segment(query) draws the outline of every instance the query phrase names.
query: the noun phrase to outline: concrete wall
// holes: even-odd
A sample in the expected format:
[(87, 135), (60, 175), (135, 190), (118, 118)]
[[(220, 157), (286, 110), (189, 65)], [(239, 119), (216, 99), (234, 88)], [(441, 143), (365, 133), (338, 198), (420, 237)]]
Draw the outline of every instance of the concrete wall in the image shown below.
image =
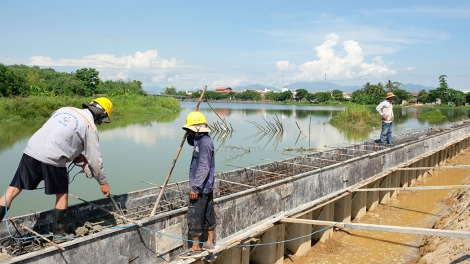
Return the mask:
[[(428, 155), (446, 144), (468, 137), (470, 128), (460, 123), (450, 130), (401, 145), (379, 151), (308, 172), (301, 173), (275, 182), (216, 199), (216, 210), (218, 225), (216, 229), (216, 241), (224, 238), (281, 212), (293, 210), (308, 203), (312, 204), (324, 202), (326, 196), (336, 193), (340, 193), (346, 188), (359, 184), (368, 179), (420, 156)], [(142, 220), (144, 228), (108, 229), (95, 235), (82, 238), (62, 244), (68, 249), (62, 253), (54, 247), (13, 258), (10, 262), (33, 263), (82, 263), (89, 259), (99, 263), (138, 263), (165, 263), (177, 259), (177, 255), (187, 248), (187, 244), (170, 237), (156, 236), (152, 230), (166, 230), (170, 233), (179, 232), (181, 237), (187, 237), (186, 207)], [(263, 175), (263, 171), (272, 171), (287, 170), (295, 172), (303, 171), (301, 166), (290, 165), (285, 162), (297, 163), (314, 166), (333, 164), (317, 158), (331, 158), (334, 152), (339, 150), (323, 153), (318, 153), (263, 165), (225, 173), (221, 175), (224, 179), (237, 182), (251, 179)], [(116, 197), (117, 202), (127, 209), (156, 201), (157, 188), (152, 188)], [(34, 226), (37, 230), (44, 226), (50, 226), (52, 221), (51, 211), (47, 211), (37, 214), (18, 217), (18, 221), (28, 226)], [(104, 215), (105, 213), (93, 206), (81, 204), (71, 207), (71, 217), (84, 218), (93, 215)], [(340, 201), (337, 205), (343, 208), (327, 207), (326, 211), (313, 211), (311, 217), (322, 217), (329, 220), (335, 219), (334, 212), (340, 212), (345, 206)], [(107, 199), (100, 199), (92, 203), (114, 210)], [(368, 211), (375, 201), (379, 202), (378, 192), (376, 197), (367, 198)], [(364, 201), (360, 201), (352, 210), (360, 214)], [(178, 185), (180, 189), (187, 190), (187, 183), (183, 182)], [(165, 195), (178, 197), (179, 193), (170, 191)], [(6, 236), (4, 225), (1, 226), (0, 233), (2, 237)], [(359, 145), (353, 147), (366, 149), (372, 146)], [(329, 231), (319, 235), (324, 238)], [(349, 201), (360, 198), (348, 197)], [(347, 217), (347, 213), (343, 212), (342, 218)], [(165, 253), (162, 247), (168, 247)]]

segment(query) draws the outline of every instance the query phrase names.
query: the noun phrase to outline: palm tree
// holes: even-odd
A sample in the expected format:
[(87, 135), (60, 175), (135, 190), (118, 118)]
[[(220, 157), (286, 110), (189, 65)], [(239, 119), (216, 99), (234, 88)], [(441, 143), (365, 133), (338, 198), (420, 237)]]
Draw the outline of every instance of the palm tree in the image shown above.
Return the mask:
[(394, 86), (391, 80), (389, 79), (386, 84), (385, 87), (387, 90), (387, 92), (393, 92), (394, 88)]
[(383, 94), (384, 90), (384, 87), (382, 83), (380, 81), (377, 85), (376, 94), (379, 95)]
[(368, 83), (364, 84), (363, 89), (364, 89), (364, 93), (372, 93), (374, 92), (370, 89), (372, 88), (370, 84), (370, 82), (366, 82)]

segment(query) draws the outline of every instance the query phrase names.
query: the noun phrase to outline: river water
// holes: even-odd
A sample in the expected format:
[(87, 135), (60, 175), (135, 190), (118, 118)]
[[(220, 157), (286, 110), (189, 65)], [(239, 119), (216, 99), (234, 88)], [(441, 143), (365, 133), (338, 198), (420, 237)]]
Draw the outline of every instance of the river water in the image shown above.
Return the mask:
[[(378, 138), (380, 131), (380, 127), (363, 131), (336, 128), (328, 123), (334, 114), (344, 109), (339, 106), (307, 106), (260, 104), (222, 103), (209, 103), (203, 102), (199, 109), (206, 117), (209, 124), (221, 123), (221, 117), (232, 128), (232, 132), (215, 131), (211, 134), (214, 140), (216, 156), (216, 172), (224, 172), (248, 166), (266, 163), (308, 153), (301, 149), (314, 148), (316, 152)], [(106, 174), (113, 194), (119, 194), (154, 187), (145, 182), (162, 184), (169, 172), (183, 138), (184, 132), (181, 128), (185, 123), (186, 115), (195, 109), (196, 102), (181, 102), (182, 112), (169, 118), (135, 122), (129, 119), (110, 129), (106, 129), (106, 124), (100, 125), (100, 141)], [(16, 170), (23, 151), (30, 137), (41, 125), (43, 121), (28, 121), (19, 123), (2, 123), (0, 129), (0, 166), (1, 170), (0, 185), (5, 190), (9, 184)], [(431, 122), (419, 119), (418, 115), (429, 110), (417, 108), (395, 108), (394, 134), (468, 118), (470, 110), (440, 110), (447, 118)], [(55, 196), (45, 196), (42, 188), (34, 191), (23, 191), (15, 200), (9, 213), (13, 216), (52, 209), (55, 202)], [(70, 193), (88, 201), (103, 197), (95, 180), (88, 178), (75, 167), (70, 173)], [(185, 143), (171, 175), (170, 183), (187, 180), (192, 148)], [(69, 196), (69, 205), (82, 202)], [(273, 130), (280, 125), (284, 128), (283, 133)]]

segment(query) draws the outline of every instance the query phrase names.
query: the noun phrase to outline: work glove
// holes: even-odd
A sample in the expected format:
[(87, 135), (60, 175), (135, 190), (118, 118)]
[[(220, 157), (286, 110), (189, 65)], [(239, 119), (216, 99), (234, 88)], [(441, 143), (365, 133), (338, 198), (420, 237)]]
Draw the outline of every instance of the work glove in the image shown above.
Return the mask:
[(104, 195), (109, 196), (110, 194), (110, 188), (108, 183), (104, 183), (106, 184), (101, 184), (100, 187), (100, 189)]

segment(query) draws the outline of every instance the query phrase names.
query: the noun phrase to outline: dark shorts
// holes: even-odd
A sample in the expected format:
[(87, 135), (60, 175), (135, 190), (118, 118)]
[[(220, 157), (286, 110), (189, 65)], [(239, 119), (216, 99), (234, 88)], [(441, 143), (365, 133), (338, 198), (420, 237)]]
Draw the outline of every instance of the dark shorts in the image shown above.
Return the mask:
[(211, 230), (215, 228), (216, 224), (216, 220), (213, 199), (213, 194), (212, 192), (208, 194), (199, 194), (198, 199), (196, 200), (190, 200), (188, 206), (188, 227), (190, 235), (194, 235), (201, 236), (204, 229)]
[(68, 193), (68, 188), (69, 182), (66, 167), (57, 167), (43, 163), (23, 153), (20, 163), (10, 186), (28, 190), (32, 190), (36, 189), (40, 182), (44, 180), (45, 190), (45, 194), (63, 194)]

